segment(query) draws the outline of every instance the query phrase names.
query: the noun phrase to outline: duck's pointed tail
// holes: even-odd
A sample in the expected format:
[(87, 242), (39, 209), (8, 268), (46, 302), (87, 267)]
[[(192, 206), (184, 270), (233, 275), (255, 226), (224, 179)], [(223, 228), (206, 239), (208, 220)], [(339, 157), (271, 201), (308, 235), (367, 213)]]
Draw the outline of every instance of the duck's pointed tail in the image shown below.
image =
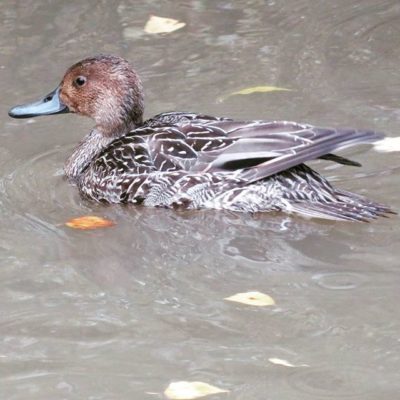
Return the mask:
[(350, 192), (340, 190), (336, 190), (336, 201), (319, 201), (315, 202), (303, 201), (290, 202), (288, 205), (288, 211), (310, 218), (318, 218), (341, 221), (353, 221), (368, 222), (379, 217), (386, 217), (390, 214), (398, 214), (390, 208), (380, 203), (375, 202), (364, 197)]

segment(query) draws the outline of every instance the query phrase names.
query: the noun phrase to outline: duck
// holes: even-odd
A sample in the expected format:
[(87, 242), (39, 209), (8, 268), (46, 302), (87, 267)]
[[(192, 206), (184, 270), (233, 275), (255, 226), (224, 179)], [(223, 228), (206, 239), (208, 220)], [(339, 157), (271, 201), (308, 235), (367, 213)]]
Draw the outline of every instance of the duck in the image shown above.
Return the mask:
[(69, 181), (77, 186), (82, 196), (97, 202), (112, 204), (121, 203), (178, 209), (211, 209), (250, 213), (281, 212), (311, 218), (341, 221), (368, 221), (393, 213), (390, 207), (357, 194), (333, 187), (326, 178), (305, 163), (318, 159), (351, 166), (361, 166), (358, 162), (339, 156), (334, 152), (363, 143), (374, 143), (384, 137), (376, 131), (339, 128), (326, 128), (288, 121), (238, 120), (189, 112), (164, 112), (144, 121), (144, 95), (141, 80), (134, 68), (126, 59), (114, 55), (100, 54), (80, 61), (68, 68), (57, 88), (39, 100), (10, 108), (9, 116), (15, 118), (29, 118), (70, 112), (92, 118), (96, 124), (77, 146), (65, 162), (64, 170)]

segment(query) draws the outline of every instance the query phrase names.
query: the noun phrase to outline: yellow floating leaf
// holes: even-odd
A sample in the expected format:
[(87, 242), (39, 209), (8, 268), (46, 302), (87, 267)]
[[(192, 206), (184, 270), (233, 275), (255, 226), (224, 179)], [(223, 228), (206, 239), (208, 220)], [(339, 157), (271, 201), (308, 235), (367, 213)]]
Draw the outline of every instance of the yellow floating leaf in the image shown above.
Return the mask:
[(174, 19), (155, 16), (150, 16), (149, 20), (146, 23), (144, 30), (147, 33), (151, 34), (168, 33), (173, 32), (182, 28), (187, 24)]
[(271, 86), (257, 86), (255, 87), (251, 87), (236, 91), (221, 97), (217, 99), (218, 102), (222, 102), (226, 100), (228, 98), (232, 96), (241, 95), (247, 95), (255, 93), (263, 93), (279, 91), (292, 91), (291, 89), (279, 87)]
[(286, 360), (277, 358), (269, 358), (268, 361), (276, 365), (280, 365), (288, 367), (294, 367), (296, 366), (292, 364)]
[(242, 303), (244, 304), (256, 306), (268, 306), (275, 305), (275, 302), (273, 298), (266, 294), (255, 291), (253, 292), (239, 293), (229, 297), (225, 298), (225, 300)]
[(226, 393), (230, 391), (222, 389), (203, 382), (197, 381), (190, 382), (188, 381), (179, 381), (177, 382), (172, 382), (164, 392), (165, 396), (166, 396), (170, 399), (177, 400), (186, 400), (195, 399), (209, 395), (213, 394), (222, 393)]
[(304, 364), (294, 365), (286, 360), (277, 358), (269, 358), (268, 361), (274, 364), (289, 367), (307, 367), (310, 365)]
[(116, 224), (112, 221), (100, 217), (94, 216), (88, 216), (84, 216), (72, 219), (65, 223), (65, 225), (71, 228), (75, 229), (86, 230), (110, 227)]

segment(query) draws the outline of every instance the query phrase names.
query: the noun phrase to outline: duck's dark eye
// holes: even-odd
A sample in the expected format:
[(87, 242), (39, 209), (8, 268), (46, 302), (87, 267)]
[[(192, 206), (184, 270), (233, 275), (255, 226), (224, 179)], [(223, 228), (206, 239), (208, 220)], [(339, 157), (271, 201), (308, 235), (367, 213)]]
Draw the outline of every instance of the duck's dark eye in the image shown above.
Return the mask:
[(86, 77), (82, 76), (78, 76), (75, 80), (75, 84), (80, 87), (84, 85), (85, 85), (86, 81)]

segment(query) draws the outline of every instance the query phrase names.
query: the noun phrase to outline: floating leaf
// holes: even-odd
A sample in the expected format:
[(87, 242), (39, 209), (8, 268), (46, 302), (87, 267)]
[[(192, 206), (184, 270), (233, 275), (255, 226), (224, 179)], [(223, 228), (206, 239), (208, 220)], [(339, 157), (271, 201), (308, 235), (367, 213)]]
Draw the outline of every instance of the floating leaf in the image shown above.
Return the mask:
[(289, 367), (307, 367), (310, 365), (304, 364), (294, 365), (286, 360), (277, 358), (270, 358), (267, 360), (273, 364)]
[(218, 102), (222, 102), (226, 100), (228, 98), (232, 96), (241, 95), (247, 95), (255, 93), (263, 93), (279, 91), (292, 91), (291, 89), (279, 87), (271, 86), (257, 86), (255, 87), (251, 87), (236, 91), (221, 97), (217, 99)]
[(84, 216), (72, 219), (65, 223), (65, 225), (71, 228), (75, 229), (86, 230), (110, 227), (116, 224), (112, 221), (100, 217), (94, 216), (88, 216)]
[(145, 26), (144, 29), (145, 32), (151, 34), (168, 33), (173, 32), (182, 28), (187, 24), (174, 19), (155, 16), (150, 16), (150, 17)]
[(274, 364), (279, 365), (285, 366), (288, 367), (295, 367), (295, 366), (286, 360), (277, 358), (269, 358), (268, 361)]
[(255, 291), (253, 292), (239, 293), (229, 297), (225, 298), (225, 300), (242, 303), (244, 304), (256, 306), (268, 306), (275, 305), (275, 302), (273, 298), (266, 294)]
[(379, 152), (395, 152), (400, 151), (400, 137), (386, 137), (374, 143), (374, 148)]
[(213, 394), (222, 393), (226, 393), (230, 391), (222, 389), (203, 382), (197, 381), (190, 382), (186, 381), (179, 381), (177, 382), (172, 382), (164, 392), (165, 396), (166, 396), (170, 399), (177, 400), (183, 400), (196, 399), (205, 396)]

